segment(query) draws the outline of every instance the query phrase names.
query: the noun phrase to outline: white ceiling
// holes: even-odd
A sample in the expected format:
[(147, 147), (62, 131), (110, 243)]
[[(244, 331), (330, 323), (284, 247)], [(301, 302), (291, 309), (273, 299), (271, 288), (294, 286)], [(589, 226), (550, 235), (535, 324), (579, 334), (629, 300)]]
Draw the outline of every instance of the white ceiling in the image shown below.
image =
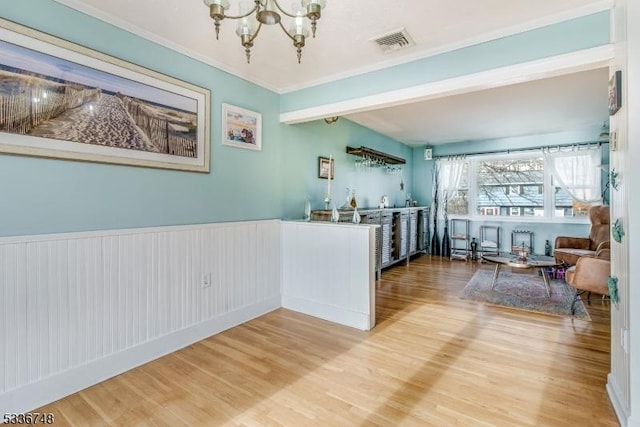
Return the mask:
[[(236, 21), (222, 21), (220, 39), (216, 42), (213, 23), (202, 0), (55, 0), (169, 47), (277, 92), (282, 93), (386, 67), (609, 8), (611, 0), (392, 0), (328, 0), (318, 27), (317, 38), (308, 40), (299, 65), (291, 41), (276, 27), (263, 27), (251, 54), (251, 63), (247, 65), (244, 51), (235, 32)], [(606, 119), (608, 70), (600, 69), (410, 104), (346, 115), (349, 119), (408, 144), (421, 145), (552, 132), (602, 122)], [(417, 44), (413, 47), (385, 54), (370, 39), (401, 27), (405, 27)], [(232, 13), (237, 12), (238, 0), (230, 0)]]
[[(452, 142), (512, 137), (561, 132), (602, 125), (608, 117), (607, 96), (608, 68), (598, 69), (478, 91), (431, 100), (347, 115), (350, 120), (411, 145), (435, 145)], [(592, 138), (598, 139), (597, 132)]]

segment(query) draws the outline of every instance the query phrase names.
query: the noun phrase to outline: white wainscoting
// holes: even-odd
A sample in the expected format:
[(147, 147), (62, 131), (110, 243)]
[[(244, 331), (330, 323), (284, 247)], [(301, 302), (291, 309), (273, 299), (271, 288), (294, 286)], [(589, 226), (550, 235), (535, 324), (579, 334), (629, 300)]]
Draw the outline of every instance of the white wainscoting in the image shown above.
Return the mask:
[[(31, 410), (224, 330), (280, 307), (281, 264), (280, 220), (257, 221), (21, 237), (0, 238), (0, 413), (18, 413)], [(210, 277), (210, 286), (203, 287), (203, 276)]]
[(286, 308), (363, 330), (370, 330), (375, 324), (375, 229), (375, 225), (352, 225), (315, 222), (282, 221), (282, 259), (283, 263), (282, 276), (282, 306)]

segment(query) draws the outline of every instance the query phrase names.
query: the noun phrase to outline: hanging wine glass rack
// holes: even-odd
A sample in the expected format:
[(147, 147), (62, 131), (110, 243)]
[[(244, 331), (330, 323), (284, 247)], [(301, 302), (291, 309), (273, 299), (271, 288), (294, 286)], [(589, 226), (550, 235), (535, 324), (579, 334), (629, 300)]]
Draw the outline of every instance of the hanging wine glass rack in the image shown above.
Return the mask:
[(351, 147), (346, 147), (346, 152), (357, 157), (355, 162), (356, 170), (363, 171), (367, 171), (378, 168), (383, 169), (389, 174), (398, 175), (402, 174), (403, 165), (407, 162), (405, 159), (382, 152), (366, 147), (361, 147), (357, 148)]
[(358, 156), (364, 159), (370, 159), (378, 162), (382, 166), (404, 164), (406, 164), (406, 160), (402, 158), (379, 151), (366, 147), (362, 146), (358, 148), (350, 147), (346, 146), (346, 152), (353, 155)]

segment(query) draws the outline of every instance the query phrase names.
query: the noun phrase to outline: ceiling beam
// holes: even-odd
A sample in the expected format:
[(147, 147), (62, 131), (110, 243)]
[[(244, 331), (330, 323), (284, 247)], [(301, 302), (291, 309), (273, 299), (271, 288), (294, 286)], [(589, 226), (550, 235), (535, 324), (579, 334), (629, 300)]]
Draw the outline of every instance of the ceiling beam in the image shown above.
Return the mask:
[(279, 117), (281, 123), (292, 124), (307, 122), (334, 116), (339, 116), (445, 97), (559, 76), (601, 68), (608, 67), (614, 55), (613, 44), (597, 47), (485, 71), (410, 87), (323, 105), (282, 113)]

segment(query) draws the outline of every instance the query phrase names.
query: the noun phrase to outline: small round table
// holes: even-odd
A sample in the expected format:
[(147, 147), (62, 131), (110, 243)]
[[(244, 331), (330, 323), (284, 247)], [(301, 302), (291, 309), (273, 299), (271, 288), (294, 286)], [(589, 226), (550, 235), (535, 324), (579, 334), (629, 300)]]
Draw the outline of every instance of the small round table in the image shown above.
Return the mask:
[(529, 269), (536, 268), (540, 270), (547, 293), (548, 297), (550, 297), (550, 279), (547, 272), (547, 268), (552, 267), (558, 267), (563, 264), (557, 262), (553, 257), (532, 255), (525, 260), (518, 259), (515, 255), (507, 253), (499, 253), (501, 254), (482, 255), (482, 260), (496, 264), (491, 284), (491, 289), (494, 288), (498, 275), (503, 265), (514, 268)]

